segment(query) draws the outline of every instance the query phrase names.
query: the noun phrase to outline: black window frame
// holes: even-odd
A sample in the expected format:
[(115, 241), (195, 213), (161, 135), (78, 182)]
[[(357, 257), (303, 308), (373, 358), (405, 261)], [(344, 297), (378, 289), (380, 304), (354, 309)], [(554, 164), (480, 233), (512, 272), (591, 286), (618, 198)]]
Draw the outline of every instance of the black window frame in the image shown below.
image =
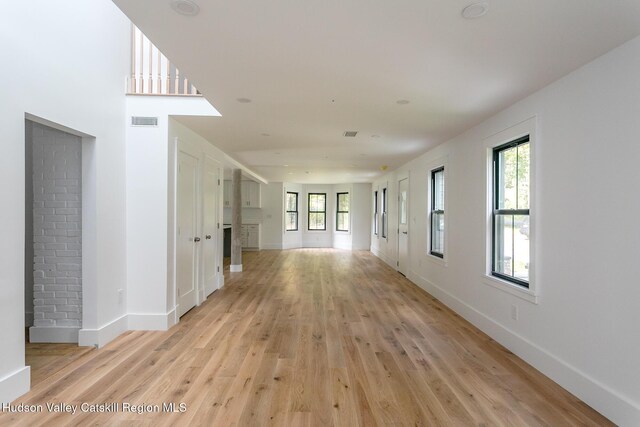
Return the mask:
[[(341, 195), (345, 195), (349, 196), (350, 192), (337, 192), (336, 195), (336, 231), (343, 232), (349, 232), (349, 228), (350, 224), (347, 225), (348, 229), (339, 229), (338, 226), (338, 215), (342, 213), (342, 214), (346, 213), (348, 216), (350, 212), (350, 206), (348, 208), (348, 210), (344, 211), (340, 211), (340, 197)], [(350, 217), (348, 222), (350, 223)], [(350, 200), (349, 201), (349, 205), (350, 205)]]
[[(308, 193), (307, 216), (308, 220), (308, 224), (307, 231), (326, 231), (326, 219), (327, 197), (327, 193)], [(311, 213), (322, 213), (324, 218), (323, 225), (325, 226), (322, 229), (318, 228), (310, 229), (310, 221)], [(311, 211), (311, 205), (310, 201), (312, 195), (324, 196), (324, 210), (320, 211)]]
[(381, 233), (381, 237), (386, 239), (388, 234), (387, 225), (387, 188), (383, 188), (382, 191), (382, 205), (381, 226), (382, 228)]
[(374, 235), (378, 237), (378, 227), (379, 229), (378, 220), (379, 213), (378, 210), (378, 190), (374, 190), (374, 195), (373, 193), (374, 199), (374, 213), (373, 217), (374, 229)]
[[(429, 254), (439, 258), (444, 259), (444, 252), (440, 252), (434, 251), (433, 246), (435, 233), (434, 232), (434, 214), (440, 214), (445, 215), (444, 202), (444, 192), (443, 195), (443, 204), (442, 209), (435, 209), (436, 201), (436, 174), (442, 173), (443, 182), (445, 186), (444, 179), (445, 175), (444, 174), (445, 169), (443, 165), (431, 171), (431, 191), (430, 222), (430, 231)], [(446, 233), (446, 229), (442, 231)]]
[[(496, 220), (498, 215), (526, 216), (530, 216), (530, 209), (499, 209), (499, 196), (500, 182), (499, 175), (500, 167), (499, 156), (502, 151), (516, 147), (530, 142), (530, 135), (525, 135), (493, 148), (492, 175), (493, 182), (492, 183), (492, 215), (491, 258), (491, 275), (498, 278), (529, 289), (530, 285), (529, 281), (524, 280), (495, 271), (496, 269)], [(518, 187), (517, 182), (517, 172), (516, 175), (516, 192)], [(531, 165), (529, 165), (529, 171), (531, 171)]]
[(288, 191), (286, 192), (286, 196), (288, 199), (288, 195), (291, 194), (295, 195), (295, 199), (296, 203), (295, 206), (295, 210), (293, 211), (288, 210), (288, 200), (285, 199), (285, 203), (287, 204), (285, 213), (288, 215), (292, 213), (295, 213), (296, 222), (295, 220), (296, 228), (294, 229), (290, 229), (286, 228), (288, 224), (285, 224), (285, 231), (299, 231), (299, 193), (297, 192), (292, 192)]

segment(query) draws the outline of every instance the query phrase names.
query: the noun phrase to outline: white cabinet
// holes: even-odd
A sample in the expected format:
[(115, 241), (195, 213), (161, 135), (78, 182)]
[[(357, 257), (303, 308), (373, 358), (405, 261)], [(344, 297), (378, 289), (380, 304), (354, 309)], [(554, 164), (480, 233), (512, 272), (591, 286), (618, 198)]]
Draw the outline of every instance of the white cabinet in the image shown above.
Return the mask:
[(259, 230), (260, 225), (256, 224), (242, 224), (241, 229), (241, 239), (242, 247), (246, 249), (259, 249), (260, 245)]
[(242, 181), (242, 207), (249, 208), (260, 208), (260, 184), (253, 181)]
[[(260, 208), (261, 199), (260, 194), (260, 184), (253, 181), (241, 181), (241, 207), (246, 208)], [(223, 201), (224, 207), (231, 207), (233, 198), (233, 182), (225, 179), (223, 192), (224, 194)]]

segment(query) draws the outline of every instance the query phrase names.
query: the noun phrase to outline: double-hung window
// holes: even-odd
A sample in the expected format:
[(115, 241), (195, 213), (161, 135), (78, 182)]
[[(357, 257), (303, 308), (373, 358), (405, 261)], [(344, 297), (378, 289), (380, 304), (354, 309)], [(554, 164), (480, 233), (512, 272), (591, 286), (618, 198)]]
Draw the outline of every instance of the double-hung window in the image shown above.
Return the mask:
[(492, 218), (492, 260), (491, 275), (511, 282), (529, 289), (530, 241), (530, 139), (527, 135), (493, 149), (493, 195)]
[(326, 230), (326, 193), (308, 193), (308, 230)]
[(444, 258), (445, 242), (445, 207), (444, 203), (445, 191), (445, 183), (444, 166), (431, 171), (431, 195), (430, 218), (430, 254), (440, 258)]
[(378, 214), (378, 192), (379, 191), (375, 190), (373, 196), (373, 204), (374, 202), (373, 210), (374, 212), (373, 219), (374, 235), (378, 236), (378, 219), (379, 221)]
[(286, 195), (286, 231), (298, 231), (298, 192), (287, 192)]
[(349, 192), (341, 192), (337, 193), (336, 216), (336, 231), (342, 231), (349, 232)]
[(382, 193), (382, 223), (381, 225), (382, 229), (382, 237), (385, 238), (387, 237), (387, 188), (383, 188)]

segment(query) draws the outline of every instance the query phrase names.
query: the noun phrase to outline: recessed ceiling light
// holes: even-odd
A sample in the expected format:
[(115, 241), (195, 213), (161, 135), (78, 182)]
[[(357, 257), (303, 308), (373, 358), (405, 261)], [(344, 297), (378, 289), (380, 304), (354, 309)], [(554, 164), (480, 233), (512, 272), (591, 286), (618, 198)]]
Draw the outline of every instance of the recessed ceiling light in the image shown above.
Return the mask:
[(489, 11), (489, 6), (488, 2), (480, 2), (476, 3), (473, 3), (467, 6), (462, 10), (461, 15), (466, 19), (473, 19), (481, 17), (485, 15)]
[(261, 135), (265, 137), (269, 137), (271, 135), (268, 133), (262, 133)]
[(283, 167), (288, 167), (289, 165), (288, 164), (284, 164)]
[(410, 101), (408, 100), (403, 100), (405, 99), (396, 101), (397, 104), (400, 105), (406, 105), (410, 103)]
[(200, 10), (200, 8), (194, 1), (190, 0), (173, 0), (169, 3), (174, 11), (182, 15), (189, 16), (194, 16), (198, 14)]
[(282, 153), (280, 152), (274, 152), (275, 155), (279, 155)]
[(305, 171), (305, 174), (310, 174), (310, 172), (309, 171)]
[(379, 138), (380, 136), (375, 134), (370, 136), (372, 137), (370, 138)]
[(292, 172), (288, 172), (288, 175), (292, 175), (294, 173)]
[(252, 101), (251, 99), (247, 98), (237, 98), (237, 102), (242, 103), (251, 103)]

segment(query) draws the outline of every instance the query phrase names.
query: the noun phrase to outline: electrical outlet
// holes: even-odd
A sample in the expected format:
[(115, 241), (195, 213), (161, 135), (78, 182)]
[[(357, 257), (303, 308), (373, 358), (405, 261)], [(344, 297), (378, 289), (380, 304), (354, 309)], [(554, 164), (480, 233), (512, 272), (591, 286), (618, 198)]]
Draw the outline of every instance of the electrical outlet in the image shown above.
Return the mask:
[(518, 310), (518, 306), (516, 304), (512, 304), (511, 307), (511, 317), (512, 319), (517, 321), (519, 316)]

